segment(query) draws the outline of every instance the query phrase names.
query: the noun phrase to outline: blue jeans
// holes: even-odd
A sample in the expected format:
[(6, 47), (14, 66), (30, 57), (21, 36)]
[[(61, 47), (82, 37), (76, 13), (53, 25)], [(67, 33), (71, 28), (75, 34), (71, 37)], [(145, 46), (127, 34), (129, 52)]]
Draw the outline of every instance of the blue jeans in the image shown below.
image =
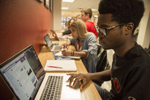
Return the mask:
[(93, 82), (96, 88), (100, 95), (102, 99), (103, 100), (109, 100), (109, 93), (106, 89), (102, 89), (100, 86)]

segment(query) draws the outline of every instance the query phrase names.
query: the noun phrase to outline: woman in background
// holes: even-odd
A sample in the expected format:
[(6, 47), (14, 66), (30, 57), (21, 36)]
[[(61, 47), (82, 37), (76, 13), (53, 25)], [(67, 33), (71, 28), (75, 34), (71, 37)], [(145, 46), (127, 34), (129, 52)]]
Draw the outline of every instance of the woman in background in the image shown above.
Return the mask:
[(68, 29), (66, 29), (64, 30), (66, 31), (61, 34), (66, 36), (69, 35), (70, 37), (71, 33), (71, 30), (69, 29), (71, 24), (75, 21), (75, 18), (71, 18), (69, 21), (67, 27), (68, 25)]
[(76, 50), (76, 51), (63, 50), (62, 53), (63, 55), (68, 56), (76, 56), (81, 57), (81, 59), (86, 68), (88, 72), (92, 73), (96, 71), (97, 57), (97, 47), (96, 38), (94, 34), (89, 32), (88, 33), (85, 25), (83, 21), (79, 19), (75, 21), (70, 25), (70, 27), (71, 33), (73, 38), (68, 41), (67, 43), (63, 44), (66, 48), (69, 45), (74, 45)]

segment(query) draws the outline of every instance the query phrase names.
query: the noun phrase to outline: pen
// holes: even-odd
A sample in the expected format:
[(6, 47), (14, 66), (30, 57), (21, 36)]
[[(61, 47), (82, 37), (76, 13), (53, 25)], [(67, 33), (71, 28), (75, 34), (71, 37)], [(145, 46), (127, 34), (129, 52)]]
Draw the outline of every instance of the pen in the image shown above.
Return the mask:
[(53, 66), (49, 66), (49, 67), (54, 68), (58, 68), (62, 69), (62, 67)]

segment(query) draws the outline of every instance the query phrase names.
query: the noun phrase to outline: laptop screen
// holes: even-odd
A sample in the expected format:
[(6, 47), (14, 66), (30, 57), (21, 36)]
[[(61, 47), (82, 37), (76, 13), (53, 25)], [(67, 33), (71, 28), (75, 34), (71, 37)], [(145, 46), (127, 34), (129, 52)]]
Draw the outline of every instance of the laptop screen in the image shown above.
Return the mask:
[(52, 45), (53, 45), (51, 40), (49, 36), (49, 35), (48, 33), (45, 37), (44, 35), (44, 40), (45, 38), (46, 44), (49, 46), (47, 47), (52, 47)]
[(34, 97), (44, 76), (45, 73), (42, 66), (34, 49), (32, 45), (30, 45), (30, 46), (20, 52), (11, 58), (0, 65), (0, 71), (2, 76), (12, 91), (13, 91), (14, 95), (16, 95), (17, 99), (26, 100), (30, 100), (34, 99)]

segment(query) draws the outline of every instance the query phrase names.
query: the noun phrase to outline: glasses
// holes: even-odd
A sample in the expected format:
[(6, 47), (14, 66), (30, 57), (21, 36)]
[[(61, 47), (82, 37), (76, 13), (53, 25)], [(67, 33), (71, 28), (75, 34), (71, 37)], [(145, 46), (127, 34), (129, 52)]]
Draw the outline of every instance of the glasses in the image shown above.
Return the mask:
[(98, 31), (98, 35), (100, 33), (104, 36), (108, 35), (106, 34), (108, 30), (114, 29), (116, 27), (124, 25), (122, 24), (118, 24), (120, 25), (113, 26), (106, 28), (101, 28), (96, 25), (96, 28), (95, 26), (97, 33)]

